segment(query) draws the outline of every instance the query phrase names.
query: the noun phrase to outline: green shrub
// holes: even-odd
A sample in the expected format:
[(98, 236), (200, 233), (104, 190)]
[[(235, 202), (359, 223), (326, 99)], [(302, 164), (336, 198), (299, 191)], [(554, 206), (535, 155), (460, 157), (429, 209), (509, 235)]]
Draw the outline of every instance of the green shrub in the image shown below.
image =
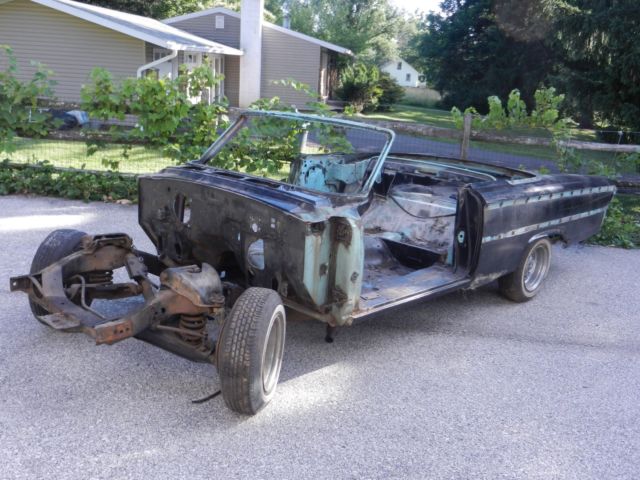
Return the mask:
[[(127, 130), (112, 126), (110, 133), (113, 138), (124, 142), (131, 139), (145, 142), (151, 146), (164, 148), (165, 153), (180, 163), (199, 158), (217, 137), (218, 131), (228, 124), (227, 105), (223, 103), (209, 104), (205, 102), (192, 103), (190, 99), (199, 95), (205, 89), (213, 87), (222, 80), (222, 76), (214, 76), (207, 64), (190, 71), (183, 67), (177, 79), (157, 78), (154, 74), (143, 78), (127, 79), (119, 84), (115, 83), (110, 73), (102, 68), (95, 68), (91, 74), (91, 82), (81, 90), (82, 108), (88, 111), (90, 117), (105, 121), (111, 119), (124, 119), (125, 114), (137, 115), (138, 122), (135, 128)], [(92, 151), (99, 151), (99, 145), (91, 137)], [(128, 154), (125, 149), (122, 155)]]
[(640, 197), (629, 195), (620, 195), (615, 197), (609, 206), (607, 213), (600, 232), (589, 240), (589, 243), (593, 244), (626, 248), (640, 248)]
[[(506, 111), (500, 98), (494, 95), (487, 98), (489, 110), (487, 116), (479, 116), (473, 107), (467, 108), (464, 113), (472, 113), (479, 118), (474, 124), (474, 128), (502, 129), (507, 127), (518, 128), (538, 127), (554, 130), (565, 130), (569, 123), (570, 119), (560, 119), (559, 109), (565, 95), (557, 94), (554, 87), (541, 87), (534, 93), (535, 103), (535, 109), (529, 114), (525, 103), (521, 98), (520, 92), (517, 88), (511, 91), (507, 100)], [(459, 108), (453, 107), (451, 112), (456, 125), (462, 126), (462, 114)]]
[(5, 161), (0, 164), (0, 195), (15, 194), (34, 194), (84, 200), (111, 201), (125, 199), (137, 202), (137, 179), (132, 176), (126, 176), (111, 172), (91, 172), (80, 170), (60, 170), (45, 162), (27, 166), (14, 166)]
[(41, 112), (38, 108), (40, 99), (44, 97), (52, 97), (54, 83), (50, 78), (53, 72), (45, 69), (41, 64), (33, 63), (37, 69), (29, 81), (22, 81), (17, 78), (19, 72), (16, 58), (11, 48), (0, 44), (0, 55), (4, 54), (7, 58), (7, 67), (4, 71), (0, 71), (0, 151), (9, 153), (15, 150), (14, 140), (15, 136), (25, 136), (36, 137), (46, 135), (53, 124), (49, 114)]
[(399, 85), (397, 81), (386, 72), (381, 72), (379, 78), (378, 85), (382, 92), (378, 100), (378, 106), (377, 110), (382, 111), (389, 111), (393, 105), (399, 103), (403, 98), (405, 93), (404, 88)]
[(344, 68), (341, 73), (340, 78), (340, 84), (337, 90), (338, 97), (350, 103), (358, 113), (364, 111), (371, 111), (376, 109), (379, 103), (379, 99), (383, 92), (379, 85), (380, 75), (379, 69), (373, 65), (367, 65), (363, 63), (355, 63)]
[(537, 127), (551, 128), (557, 123), (560, 116), (559, 108), (563, 101), (564, 101), (565, 95), (561, 94), (556, 94), (556, 89), (553, 87), (542, 87), (534, 92), (535, 104), (535, 108), (531, 113), (531, 125)]

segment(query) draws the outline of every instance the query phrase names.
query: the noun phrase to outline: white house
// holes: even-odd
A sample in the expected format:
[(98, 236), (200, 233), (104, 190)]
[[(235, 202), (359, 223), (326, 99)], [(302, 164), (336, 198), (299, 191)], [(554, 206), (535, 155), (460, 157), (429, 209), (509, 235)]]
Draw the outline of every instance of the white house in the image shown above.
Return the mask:
[(381, 68), (381, 70), (388, 73), (403, 87), (427, 87), (424, 81), (423, 75), (407, 62), (399, 57), (384, 64)]

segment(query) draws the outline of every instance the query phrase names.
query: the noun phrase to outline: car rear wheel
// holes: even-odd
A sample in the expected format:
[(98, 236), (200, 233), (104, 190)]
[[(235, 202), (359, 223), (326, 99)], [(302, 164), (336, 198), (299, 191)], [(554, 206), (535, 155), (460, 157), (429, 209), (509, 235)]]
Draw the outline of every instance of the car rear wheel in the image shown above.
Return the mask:
[[(60, 229), (52, 232), (45, 238), (38, 248), (33, 259), (30, 270), (31, 274), (36, 273), (50, 265), (71, 254), (77, 251), (81, 248), (81, 239), (88, 234), (84, 232), (72, 229)], [(32, 312), (38, 321), (49, 326), (38, 317), (49, 314), (48, 311), (30, 299), (29, 304)]]
[(286, 328), (286, 317), (284, 308), (279, 296), (274, 290), (252, 287), (243, 292), (234, 305), (229, 315), (225, 320), (217, 347), (217, 365), (220, 377), (222, 395), (228, 407), (239, 413), (252, 415), (262, 409), (272, 398), (275, 393), (282, 363)]
[(551, 242), (546, 238), (542, 238), (532, 243), (526, 250), (516, 271), (499, 279), (499, 284), (502, 294), (511, 300), (517, 302), (524, 302), (529, 300), (535, 296), (541, 288), (547, 276), (550, 267), (551, 259)]

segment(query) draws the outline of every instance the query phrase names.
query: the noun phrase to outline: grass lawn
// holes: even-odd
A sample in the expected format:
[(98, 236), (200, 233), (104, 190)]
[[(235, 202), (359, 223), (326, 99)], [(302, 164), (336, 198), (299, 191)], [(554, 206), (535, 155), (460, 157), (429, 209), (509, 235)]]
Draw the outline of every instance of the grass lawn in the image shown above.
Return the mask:
[(8, 158), (11, 162), (22, 163), (32, 163), (47, 161), (55, 166), (70, 168), (84, 168), (92, 170), (105, 170), (109, 168), (102, 162), (119, 162), (119, 171), (130, 173), (147, 173), (157, 171), (167, 166), (175, 164), (172, 159), (163, 155), (159, 149), (152, 149), (141, 146), (134, 146), (129, 152), (129, 158), (123, 157), (123, 146), (114, 144), (107, 145), (102, 149), (88, 157), (86, 144), (81, 141), (69, 141), (42, 139), (33, 139), (21, 138), (16, 141), (16, 151), (9, 154), (3, 154), (1, 158)]
[[(365, 118), (391, 121), (396, 121), (420, 123), (436, 127), (456, 129), (456, 127), (450, 112), (445, 110), (397, 104), (393, 106), (391, 111), (387, 112), (374, 112), (361, 115)], [(509, 136), (522, 136), (550, 138), (551, 134), (548, 130), (536, 128), (509, 128), (495, 132), (498, 134)], [(571, 135), (575, 140), (588, 141), (596, 141), (596, 135), (594, 130), (580, 129), (571, 129)]]
[(366, 118), (390, 121), (398, 121), (420, 123), (437, 127), (446, 128), (455, 128), (455, 124), (451, 115), (448, 111), (437, 109), (420, 107), (405, 105), (394, 105), (391, 111), (385, 112), (374, 112), (361, 115)]
[[(403, 105), (395, 105), (390, 112), (374, 112), (361, 115), (362, 118), (390, 121), (411, 122), (452, 129), (456, 128), (450, 112), (444, 110)], [(555, 148), (550, 146), (541, 146), (480, 141), (474, 140), (470, 144), (474, 148), (520, 156), (527, 156), (554, 161), (559, 157)], [(544, 129), (522, 128), (515, 128), (496, 131), (497, 134), (507, 136), (522, 136), (551, 138), (550, 132)], [(598, 160), (606, 163), (614, 158), (614, 154), (606, 152), (600, 152), (583, 150), (580, 153), (585, 160)], [(595, 130), (575, 129), (571, 131), (573, 139), (585, 141), (596, 141)], [(457, 141), (438, 138), (433, 140), (445, 143), (457, 143)]]

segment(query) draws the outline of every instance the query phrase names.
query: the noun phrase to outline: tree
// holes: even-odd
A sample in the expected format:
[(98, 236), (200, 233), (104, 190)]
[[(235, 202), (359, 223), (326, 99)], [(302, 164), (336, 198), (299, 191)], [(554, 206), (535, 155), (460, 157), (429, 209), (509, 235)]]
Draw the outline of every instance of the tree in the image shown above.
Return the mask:
[(424, 19), (417, 13), (415, 15), (402, 17), (395, 37), (397, 42), (398, 56), (405, 60), (411, 64), (418, 64), (420, 56), (419, 49), (418, 49), (420, 37), (420, 26), (424, 23)]
[(395, 54), (396, 45), (393, 40), (398, 30), (401, 19), (400, 13), (389, 4), (388, 0), (267, 0), (266, 6), (274, 15), (277, 22), (281, 22), (287, 9), (288, 10), (292, 29), (342, 46), (348, 48), (362, 59), (380, 63)]
[(532, 103), (535, 90), (547, 77), (554, 67), (554, 53), (545, 41), (549, 31), (545, 16), (547, 0), (534, 0), (527, 2), (516, 0), (444, 0), (441, 5), (443, 13), (427, 15), (422, 26), (423, 32), (418, 47), (420, 58), (419, 65), (427, 72), (427, 78), (443, 95), (443, 103), (447, 108), (456, 105), (463, 108), (472, 106), (482, 112), (486, 112), (487, 98), (492, 95), (506, 97), (513, 88), (519, 89), (526, 103)]
[[(97, 0), (80, 0), (84, 3), (90, 4), (121, 11), (154, 18), (161, 19), (183, 14), (194, 12), (213, 5), (230, 3), (224, 1), (220, 2), (195, 0)], [(232, 4), (238, 3), (231, 1)]]
[(636, 0), (571, 0), (563, 9), (557, 8), (555, 28), (557, 32), (555, 47), (562, 53), (558, 73), (551, 78), (558, 89), (567, 93), (567, 102), (572, 112), (583, 126), (591, 126), (596, 119), (616, 127), (624, 127), (640, 130), (640, 45), (637, 34), (640, 23), (640, 11)]

